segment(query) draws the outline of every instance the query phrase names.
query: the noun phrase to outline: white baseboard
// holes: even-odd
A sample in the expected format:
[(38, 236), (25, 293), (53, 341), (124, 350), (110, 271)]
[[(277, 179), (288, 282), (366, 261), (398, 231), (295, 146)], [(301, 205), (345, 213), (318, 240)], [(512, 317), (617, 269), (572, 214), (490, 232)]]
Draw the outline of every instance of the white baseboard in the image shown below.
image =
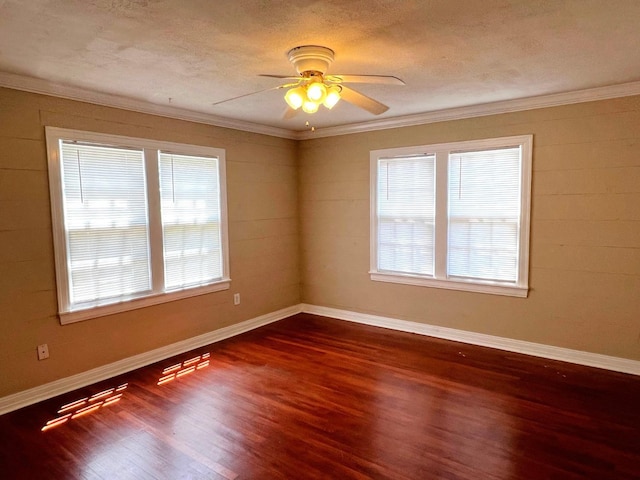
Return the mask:
[(588, 366), (635, 375), (640, 375), (640, 361), (633, 360), (558, 347), (512, 339), (408, 321), (332, 308), (306, 304), (302, 304), (302, 312), (380, 327), (434, 337), (534, 356)]
[(136, 369), (197, 348), (232, 337), (302, 312), (379, 327), (418, 334), (529, 355), (636, 375), (640, 375), (640, 361), (615, 357), (512, 339), (408, 321), (332, 308), (305, 304), (298, 304), (236, 324), (147, 352), (17, 393), (0, 398), (0, 415)]
[(121, 360), (33, 388), (0, 398), (0, 415), (56, 396), (145, 366), (200, 347), (226, 339), (302, 312), (301, 304), (286, 308), (185, 340)]

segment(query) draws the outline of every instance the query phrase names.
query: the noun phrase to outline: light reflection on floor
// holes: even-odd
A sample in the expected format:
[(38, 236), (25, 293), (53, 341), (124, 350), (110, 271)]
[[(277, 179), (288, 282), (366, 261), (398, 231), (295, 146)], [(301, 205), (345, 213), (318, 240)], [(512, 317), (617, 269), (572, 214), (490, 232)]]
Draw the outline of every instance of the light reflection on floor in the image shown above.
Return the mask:
[(128, 382), (115, 387), (113, 387), (96, 393), (89, 397), (85, 397), (61, 406), (57, 413), (61, 416), (49, 420), (41, 429), (43, 432), (63, 424), (71, 420), (94, 412), (103, 407), (109, 406), (122, 400), (124, 390), (128, 387)]
[[(57, 412), (59, 416), (48, 421), (41, 429), (43, 432), (67, 423), (68, 421), (94, 412), (102, 408), (118, 402), (122, 399), (124, 390), (128, 387), (128, 383), (127, 383), (101, 391), (94, 394), (89, 397), (85, 397), (63, 405)], [(207, 367), (210, 363), (210, 353), (208, 352), (170, 366), (164, 369), (160, 377), (157, 382), (157, 385), (163, 385), (176, 379)]]
[(210, 353), (208, 352), (189, 359), (177, 364), (175, 364), (165, 368), (158, 380), (157, 385), (163, 385), (183, 376), (194, 372), (208, 366), (210, 362)]

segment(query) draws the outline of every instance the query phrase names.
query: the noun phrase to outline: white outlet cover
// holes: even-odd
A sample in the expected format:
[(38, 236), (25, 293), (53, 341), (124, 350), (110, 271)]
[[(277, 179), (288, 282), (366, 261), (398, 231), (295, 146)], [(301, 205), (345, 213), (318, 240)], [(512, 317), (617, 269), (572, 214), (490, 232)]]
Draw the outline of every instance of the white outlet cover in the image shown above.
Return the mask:
[(43, 360), (49, 358), (49, 354), (48, 345), (46, 344), (42, 344), (37, 347), (38, 358), (39, 360)]

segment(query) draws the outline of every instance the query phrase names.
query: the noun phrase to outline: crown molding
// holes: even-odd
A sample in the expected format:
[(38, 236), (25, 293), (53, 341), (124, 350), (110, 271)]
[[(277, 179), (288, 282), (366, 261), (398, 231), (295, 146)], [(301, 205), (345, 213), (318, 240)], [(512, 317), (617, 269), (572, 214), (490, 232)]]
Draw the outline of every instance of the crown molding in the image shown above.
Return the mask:
[(132, 111), (205, 124), (247, 132), (291, 139), (296, 139), (295, 131), (274, 127), (188, 110), (166, 105), (159, 105), (144, 101), (121, 96), (97, 92), (77, 87), (58, 84), (46, 80), (4, 72), (0, 72), (0, 87), (4, 87), (33, 93), (47, 95)]
[(144, 101), (111, 94), (97, 92), (81, 88), (57, 84), (46, 80), (4, 72), (0, 72), (0, 87), (4, 87), (34, 93), (47, 95), (138, 112), (248, 132), (296, 140), (305, 140), (419, 125), (454, 120), (521, 111), (630, 96), (640, 95), (640, 81), (568, 92), (495, 102), (402, 116), (332, 127), (319, 128), (314, 131), (296, 131), (275, 127), (164, 105), (159, 105)]
[(434, 111), (411, 115), (394, 117), (340, 126), (323, 128), (317, 128), (314, 132), (306, 131), (297, 132), (296, 139), (302, 140), (343, 135), (395, 128), (420, 125), (445, 121), (455, 120), (536, 109), (630, 96), (640, 95), (640, 81), (628, 83), (554, 94), (523, 98)]

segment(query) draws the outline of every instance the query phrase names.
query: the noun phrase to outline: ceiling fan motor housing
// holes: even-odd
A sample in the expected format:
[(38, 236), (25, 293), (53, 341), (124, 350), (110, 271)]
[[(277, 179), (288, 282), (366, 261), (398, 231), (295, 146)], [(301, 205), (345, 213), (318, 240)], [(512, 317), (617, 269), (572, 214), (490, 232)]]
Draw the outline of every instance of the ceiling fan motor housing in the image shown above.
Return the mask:
[(302, 75), (305, 72), (318, 72), (324, 74), (334, 59), (334, 51), (326, 47), (313, 45), (297, 46), (290, 50), (287, 55), (289, 60), (294, 66), (297, 72)]

